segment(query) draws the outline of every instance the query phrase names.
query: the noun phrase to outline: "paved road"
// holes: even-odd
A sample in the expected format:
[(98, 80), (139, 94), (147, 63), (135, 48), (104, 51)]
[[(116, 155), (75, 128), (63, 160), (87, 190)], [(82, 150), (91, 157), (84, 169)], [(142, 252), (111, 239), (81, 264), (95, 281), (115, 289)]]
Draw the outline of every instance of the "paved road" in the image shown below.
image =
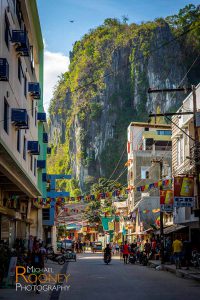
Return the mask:
[(113, 259), (110, 265), (105, 265), (102, 260), (102, 254), (80, 254), (76, 263), (74, 262), (69, 263), (67, 273), (71, 275), (69, 282), (70, 288), (69, 292), (61, 292), (59, 300), (64, 300), (68, 299), (73, 300), (119, 300), (126, 299), (145, 300), (149, 299), (156, 300), (200, 300), (200, 284), (194, 281), (178, 278), (169, 272), (159, 271), (138, 265), (125, 265), (118, 259)]

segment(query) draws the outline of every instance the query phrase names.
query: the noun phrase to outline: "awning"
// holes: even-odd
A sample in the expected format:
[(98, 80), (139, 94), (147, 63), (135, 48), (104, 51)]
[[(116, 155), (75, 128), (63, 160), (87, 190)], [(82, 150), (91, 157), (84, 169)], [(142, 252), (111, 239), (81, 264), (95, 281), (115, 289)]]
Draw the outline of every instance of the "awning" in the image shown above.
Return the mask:
[[(173, 225), (172, 225), (168, 227), (164, 228), (163, 232), (164, 232), (165, 235), (169, 234), (173, 232), (175, 232), (187, 227), (187, 226), (175, 224)], [(160, 232), (160, 230), (158, 230), (154, 233), (157, 234), (161, 233)]]

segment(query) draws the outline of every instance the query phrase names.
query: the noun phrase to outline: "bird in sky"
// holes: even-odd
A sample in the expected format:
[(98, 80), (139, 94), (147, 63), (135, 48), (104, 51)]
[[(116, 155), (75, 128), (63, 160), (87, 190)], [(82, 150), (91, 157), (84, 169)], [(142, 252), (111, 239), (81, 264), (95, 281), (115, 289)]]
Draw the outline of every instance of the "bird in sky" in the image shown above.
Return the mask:
[(70, 23), (74, 23), (74, 20), (69, 20)]

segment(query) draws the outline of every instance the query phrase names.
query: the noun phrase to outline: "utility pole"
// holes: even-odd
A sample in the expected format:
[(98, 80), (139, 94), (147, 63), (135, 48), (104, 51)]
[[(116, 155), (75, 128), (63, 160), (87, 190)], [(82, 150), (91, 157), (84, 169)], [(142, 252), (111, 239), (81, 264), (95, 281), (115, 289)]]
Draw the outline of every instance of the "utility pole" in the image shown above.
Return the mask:
[[(164, 264), (164, 222), (163, 218), (164, 220), (164, 215), (163, 210), (162, 212), (160, 208), (160, 239), (161, 245), (160, 243), (161, 247), (160, 250), (161, 264)], [(154, 159), (153, 158), (152, 163), (159, 163), (160, 170), (159, 171), (160, 174), (159, 175), (160, 180), (162, 180), (163, 166), (163, 160), (161, 159)], [(162, 186), (160, 186), (160, 190), (162, 190)]]
[(199, 181), (200, 167), (199, 163), (200, 157), (200, 146), (198, 129), (197, 124), (197, 118), (196, 120), (197, 114), (196, 93), (196, 88), (193, 84), (190, 88), (184, 88), (166, 89), (153, 89), (149, 88), (148, 93), (170, 92), (188, 92), (192, 91), (193, 101), (193, 111), (189, 112), (168, 113), (158, 114), (149, 114), (149, 117), (164, 116), (169, 120), (168, 116), (178, 115), (182, 115), (193, 114), (194, 124), (194, 138), (190, 136), (181, 128), (177, 125), (171, 120), (171, 122), (175, 125), (185, 134), (194, 142), (194, 161), (195, 167), (194, 165), (195, 171), (195, 178), (196, 188), (197, 196), (196, 194), (197, 204), (197, 208), (196, 210), (199, 217), (199, 227), (200, 225), (200, 179)]

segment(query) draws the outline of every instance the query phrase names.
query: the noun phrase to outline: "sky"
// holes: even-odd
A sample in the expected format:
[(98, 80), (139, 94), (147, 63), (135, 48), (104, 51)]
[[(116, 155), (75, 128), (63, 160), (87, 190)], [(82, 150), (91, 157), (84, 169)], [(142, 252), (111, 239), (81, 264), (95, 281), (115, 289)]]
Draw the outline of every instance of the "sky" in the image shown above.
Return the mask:
[(164, 17), (175, 14), (179, 11), (179, 9), (191, 3), (198, 5), (200, 0), (193, 0), (189, 1), (185, 0), (37, 0), (40, 19), (45, 47), (44, 58), (44, 97), (45, 109), (47, 110), (50, 100), (52, 97), (54, 87), (60, 74), (68, 70), (69, 62), (69, 51), (73, 49), (73, 44), (92, 28), (94, 28), (103, 23), (106, 18), (115, 18), (122, 19), (122, 16), (127, 16), (129, 19), (128, 23), (140, 23), (143, 21), (153, 20), (158, 17)]

